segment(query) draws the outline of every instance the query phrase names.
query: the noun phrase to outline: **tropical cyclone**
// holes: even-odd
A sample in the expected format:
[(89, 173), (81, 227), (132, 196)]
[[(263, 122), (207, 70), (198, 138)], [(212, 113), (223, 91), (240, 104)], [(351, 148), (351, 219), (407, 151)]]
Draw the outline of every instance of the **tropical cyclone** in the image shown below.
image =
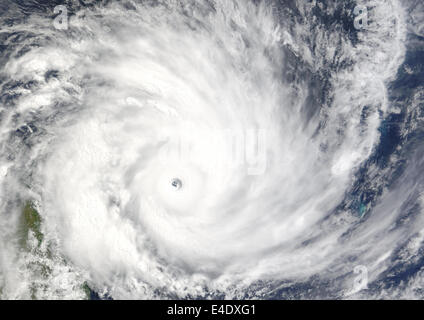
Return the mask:
[[(285, 1), (160, 1), (155, 5), (142, 1), (91, 3), (86, 7), (68, 7), (67, 29), (55, 29), (50, 15), (34, 14), (24, 21), (7, 25), (4, 16), (1, 21), (8, 51), (1, 74), (2, 101), (0, 146), (1, 218), (0, 286), (6, 298), (25, 298), (35, 294), (38, 298), (83, 298), (85, 288), (111, 298), (223, 297), (230, 298), (269, 297), (275, 292), (303, 291), (295, 296), (308, 298), (306, 283), (315, 283), (312, 295), (345, 298), (352, 294), (354, 267), (365, 265), (369, 282), (383, 275), (399, 242), (407, 234), (419, 234), (423, 224), (421, 216), (391, 232), (387, 231), (401, 213), (396, 211), (409, 196), (401, 191), (396, 200), (385, 192), (379, 206), (361, 204), (361, 214), (345, 204), (359, 173), (380, 144), (382, 120), (394, 110), (388, 95), (388, 83), (394, 79), (405, 57), (406, 27), (405, 10), (398, 1), (366, 1), (370, 18), (367, 30), (352, 31), (354, 2), (295, 1), (290, 7)], [(21, 251), (18, 242), (19, 217), (26, 200), (39, 215), (42, 242), (32, 237), (36, 224), (27, 228), (34, 247)], [(32, 267), (37, 263), (47, 267), (41, 273)]]

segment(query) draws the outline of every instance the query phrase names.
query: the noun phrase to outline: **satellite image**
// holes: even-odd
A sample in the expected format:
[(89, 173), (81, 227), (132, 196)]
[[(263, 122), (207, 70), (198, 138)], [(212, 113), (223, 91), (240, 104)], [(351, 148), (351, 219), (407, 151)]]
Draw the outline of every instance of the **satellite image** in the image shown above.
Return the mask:
[[(417, 0), (0, 0), (0, 300), (255, 300), (361, 300), (424, 299), (424, 1)], [(179, 305), (168, 312), (179, 313)]]

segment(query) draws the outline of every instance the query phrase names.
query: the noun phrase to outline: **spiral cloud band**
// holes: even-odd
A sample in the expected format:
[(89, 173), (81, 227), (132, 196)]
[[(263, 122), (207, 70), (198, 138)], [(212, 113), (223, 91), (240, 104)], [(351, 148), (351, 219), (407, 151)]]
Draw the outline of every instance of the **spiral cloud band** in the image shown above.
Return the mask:
[[(423, 19), (412, 4), (393, 0), (347, 1), (247, 1), (238, 0), (128, 1), (71, 1), (28, 13), (15, 2), (6, 1), (0, 18), (2, 42), (0, 85), (1, 102), (0, 119), (0, 295), (5, 298), (84, 298), (88, 291), (104, 298), (122, 299), (135, 298), (354, 298), (420, 297), (421, 267), (416, 267), (400, 285), (392, 278), (396, 270), (419, 264), (424, 224), (422, 208), (422, 144), (411, 134), (418, 132), (420, 91), (411, 89), (407, 104), (394, 86), (408, 50), (408, 33), (421, 34), (410, 18)], [(387, 124), (397, 116), (401, 140), (390, 149), (384, 144)]]

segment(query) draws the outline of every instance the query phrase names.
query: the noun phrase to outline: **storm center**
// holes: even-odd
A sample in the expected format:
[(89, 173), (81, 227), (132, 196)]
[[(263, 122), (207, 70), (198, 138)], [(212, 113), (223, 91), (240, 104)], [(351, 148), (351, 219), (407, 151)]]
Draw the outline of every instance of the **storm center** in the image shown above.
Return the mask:
[(181, 189), (182, 185), (182, 181), (180, 179), (176, 178), (175, 178), (173, 179), (172, 179), (171, 183), (172, 187), (173, 187), (177, 190)]

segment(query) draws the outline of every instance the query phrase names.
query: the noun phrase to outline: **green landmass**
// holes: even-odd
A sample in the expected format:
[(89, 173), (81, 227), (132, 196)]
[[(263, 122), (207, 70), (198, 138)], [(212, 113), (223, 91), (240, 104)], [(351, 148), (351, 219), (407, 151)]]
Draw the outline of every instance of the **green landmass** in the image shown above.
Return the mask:
[(41, 224), (42, 220), (40, 215), (34, 207), (32, 201), (27, 201), (22, 211), (21, 221), (20, 236), (20, 243), (23, 248), (29, 250), (28, 243), (29, 236), (31, 231), (33, 233), (38, 242), (38, 247), (40, 246), (43, 240), (44, 236), (41, 230)]
[[(52, 270), (48, 265), (47, 261), (53, 259), (53, 255), (50, 243), (46, 246), (40, 247), (45, 237), (41, 231), (42, 219), (35, 207), (34, 202), (29, 200), (24, 203), (20, 219), (19, 234), (19, 241), (21, 248), (25, 251), (30, 252), (36, 256), (41, 257), (48, 260), (42, 260), (47, 262), (45, 263), (36, 260), (32, 261), (27, 264), (28, 269), (33, 273), (34, 278), (48, 279), (51, 276)], [(32, 300), (37, 300), (40, 293), (42, 293), (48, 289), (45, 284), (34, 282), (30, 285), (30, 296)], [(91, 294), (91, 289), (85, 281), (81, 286), (81, 288), (85, 294), (86, 297), (89, 301)], [(38, 242), (35, 247), (29, 241), (31, 233)], [(2, 288), (0, 288), (0, 298), (2, 294)]]
[(91, 294), (91, 290), (87, 283), (88, 282), (84, 282), (82, 286), (82, 288), (86, 296), (86, 299), (89, 300), (90, 300)]

